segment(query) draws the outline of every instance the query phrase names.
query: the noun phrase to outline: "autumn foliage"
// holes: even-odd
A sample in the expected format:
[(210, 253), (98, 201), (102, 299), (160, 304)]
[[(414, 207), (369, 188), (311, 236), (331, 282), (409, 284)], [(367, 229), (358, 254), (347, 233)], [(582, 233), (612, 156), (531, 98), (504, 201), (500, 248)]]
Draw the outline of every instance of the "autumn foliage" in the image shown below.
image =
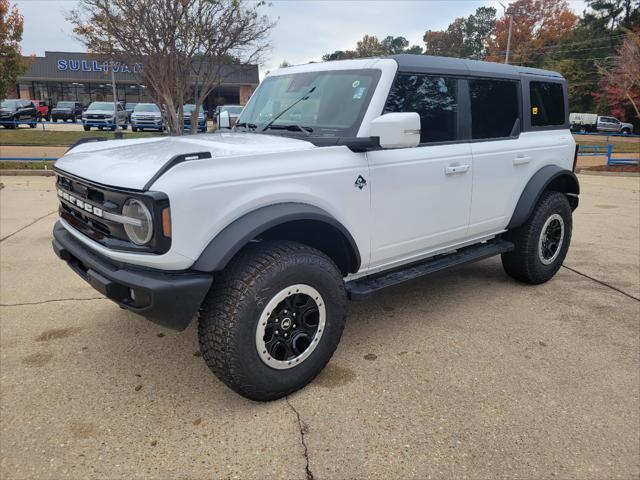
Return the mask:
[(512, 14), (513, 20), (510, 55), (511, 59), (509, 63), (517, 63), (524, 64), (529, 62), (549, 48), (555, 45), (575, 27), (579, 18), (574, 14), (565, 0), (518, 0), (510, 4), (506, 15), (496, 21), (492, 37), (489, 41), (487, 60), (492, 61), (503, 61), (507, 48), (510, 18)]
[(26, 69), (26, 62), (21, 58), (20, 42), (22, 37), (24, 21), (16, 6), (11, 7), (8, 0), (0, 0), (0, 100), (6, 97), (9, 86), (15, 84), (16, 77)]

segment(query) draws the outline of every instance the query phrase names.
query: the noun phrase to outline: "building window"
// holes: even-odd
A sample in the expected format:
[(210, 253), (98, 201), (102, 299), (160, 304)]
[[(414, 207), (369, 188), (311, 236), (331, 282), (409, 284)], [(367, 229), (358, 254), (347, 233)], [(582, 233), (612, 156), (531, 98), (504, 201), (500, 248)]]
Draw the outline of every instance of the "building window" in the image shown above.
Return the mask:
[(469, 84), (472, 120), (472, 139), (502, 138), (518, 135), (519, 115), (519, 99), (517, 81), (499, 80), (471, 79)]
[(457, 81), (446, 77), (409, 74), (398, 74), (391, 89), (384, 111), (385, 113), (398, 112), (415, 112), (419, 114), (421, 121), (421, 143), (452, 141), (457, 139)]
[(530, 85), (531, 123), (532, 126), (562, 126), (565, 122), (565, 113), (563, 89), (560, 83), (532, 81)]

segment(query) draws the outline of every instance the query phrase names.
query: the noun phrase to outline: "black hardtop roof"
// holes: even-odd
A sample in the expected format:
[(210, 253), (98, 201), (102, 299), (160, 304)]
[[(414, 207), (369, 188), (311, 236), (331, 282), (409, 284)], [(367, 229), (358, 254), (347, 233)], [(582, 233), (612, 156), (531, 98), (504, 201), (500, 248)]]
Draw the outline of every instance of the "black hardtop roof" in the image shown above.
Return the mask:
[(448, 75), (480, 76), (498, 78), (518, 78), (522, 76), (534, 76), (564, 80), (561, 74), (553, 71), (522, 66), (457, 58), (421, 55), (402, 54), (385, 57), (393, 59), (398, 63), (399, 71), (419, 73), (438, 73)]

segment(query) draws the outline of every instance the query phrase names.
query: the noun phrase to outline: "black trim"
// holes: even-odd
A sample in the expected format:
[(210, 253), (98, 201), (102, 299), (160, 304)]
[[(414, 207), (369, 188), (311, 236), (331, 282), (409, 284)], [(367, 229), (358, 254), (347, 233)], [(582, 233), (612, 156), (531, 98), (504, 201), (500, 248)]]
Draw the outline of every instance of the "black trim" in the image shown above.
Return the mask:
[(74, 143), (66, 150), (65, 154), (67, 153), (79, 145), (86, 143), (90, 143), (97, 142), (106, 141), (109, 139), (102, 137), (84, 137), (79, 139)]
[(249, 242), (271, 228), (293, 221), (307, 220), (323, 222), (337, 229), (348, 243), (351, 259), (348, 271), (354, 274), (360, 267), (361, 259), (357, 244), (346, 228), (332, 216), (320, 208), (306, 204), (292, 203), (281, 203), (260, 208), (244, 215), (227, 226), (209, 243), (192, 267), (195, 271), (212, 272), (222, 270), (236, 253)]
[(349, 297), (354, 300), (362, 299), (382, 289), (394, 286), (446, 270), (457, 266), (474, 262), (514, 250), (514, 243), (497, 238), (486, 242), (465, 247), (448, 254), (440, 255), (418, 262), (403, 266), (399, 268), (350, 281), (345, 284)]
[(197, 152), (186, 154), (180, 154), (173, 157), (160, 168), (143, 187), (142, 191), (148, 191), (153, 184), (165, 173), (170, 169), (177, 165), (186, 161), (206, 159), (213, 158), (210, 152), (204, 151), (206, 152)]
[[(54, 226), (52, 246), (57, 256), (63, 260), (79, 275), (95, 289), (122, 307), (163, 326), (177, 330), (184, 330), (198, 312), (199, 308), (213, 281), (213, 275), (189, 271), (173, 273), (149, 269), (131, 268), (113, 263), (106, 258), (88, 249), (68, 232), (58, 221)], [(133, 289), (135, 296), (135, 300), (130, 296)]]
[(521, 226), (529, 217), (533, 211), (541, 195), (552, 182), (558, 182), (558, 190), (571, 195), (572, 208), (575, 209), (578, 203), (578, 196), (580, 192), (579, 183), (575, 174), (572, 172), (555, 165), (547, 165), (536, 172), (528, 182), (519, 199), (507, 228), (512, 229)]

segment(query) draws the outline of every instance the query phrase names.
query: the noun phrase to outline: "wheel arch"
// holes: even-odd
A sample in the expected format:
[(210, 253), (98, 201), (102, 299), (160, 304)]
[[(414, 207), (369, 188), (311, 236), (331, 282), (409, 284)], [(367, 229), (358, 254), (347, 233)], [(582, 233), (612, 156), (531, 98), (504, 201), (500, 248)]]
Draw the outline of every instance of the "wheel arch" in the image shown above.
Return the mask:
[(344, 275), (357, 272), (360, 267), (361, 259), (357, 244), (347, 229), (334, 217), (322, 209), (309, 204), (295, 203), (280, 203), (259, 208), (248, 213), (233, 221), (223, 229), (210, 241), (192, 267), (196, 271), (213, 272), (223, 270), (232, 258), (246, 245), (257, 238), (282, 239), (297, 241), (322, 251), (332, 259)]
[(579, 183), (575, 174), (571, 171), (560, 167), (556, 165), (547, 165), (536, 172), (530, 179), (522, 193), (516, 205), (514, 212), (506, 229), (511, 229), (516, 228), (523, 224), (530, 216), (542, 193), (546, 191), (556, 191), (566, 193), (573, 211), (578, 205), (578, 196), (580, 192)]

